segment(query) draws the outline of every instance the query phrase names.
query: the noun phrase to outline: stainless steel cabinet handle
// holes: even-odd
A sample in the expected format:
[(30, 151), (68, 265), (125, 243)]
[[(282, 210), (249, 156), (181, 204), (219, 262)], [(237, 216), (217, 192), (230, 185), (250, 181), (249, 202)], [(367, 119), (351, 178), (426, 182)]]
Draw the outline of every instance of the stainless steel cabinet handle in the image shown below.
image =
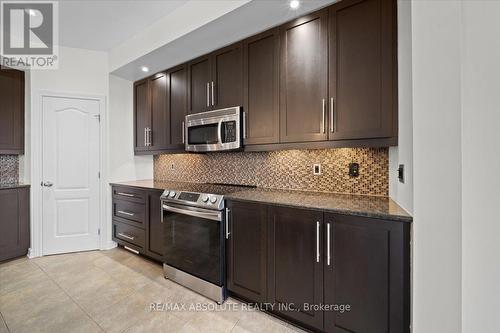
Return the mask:
[(182, 142), (184, 145), (185, 141), (185, 124), (183, 120), (182, 125)]
[(228, 208), (226, 208), (226, 218), (225, 222), (226, 230), (226, 239), (229, 239), (230, 234), (229, 229), (229, 217), (230, 209)]
[(118, 236), (120, 236), (130, 240), (134, 240), (135, 238), (135, 237), (127, 235), (123, 233), (118, 233)]
[(325, 99), (322, 99), (322, 118), (321, 129), (322, 133), (325, 133), (326, 129), (325, 128), (326, 126), (325, 117), (326, 119), (325, 115), (326, 111), (325, 110), (326, 103)]
[(147, 128), (144, 128), (144, 146), (146, 147), (148, 146), (147, 141)]
[(330, 132), (334, 133), (334, 99), (333, 96), (330, 100)]
[(247, 132), (246, 127), (247, 125), (246, 112), (243, 112), (243, 139), (246, 139), (247, 137), (246, 130)]
[(120, 210), (117, 212), (124, 215), (133, 216), (136, 214), (125, 211)]
[(130, 197), (135, 197), (135, 195), (127, 193), (121, 192), (116, 193), (119, 195)]
[(330, 223), (327, 223), (327, 265), (330, 266), (331, 260), (331, 255), (330, 250), (331, 252), (330, 237)]
[(152, 132), (151, 128), (148, 128), (148, 145), (151, 146), (152, 146)]
[(321, 222), (317, 221), (316, 228), (316, 253), (316, 262), (319, 263), (320, 261), (320, 223)]
[(207, 82), (207, 107), (210, 107), (210, 84), (211, 83)]
[(216, 105), (215, 104), (215, 100), (214, 95), (215, 97), (214, 90), (214, 83), (212, 80), (211, 85), (211, 92), (212, 102), (212, 106)]
[(52, 187), (53, 185), (53, 183), (49, 181), (45, 182), (42, 182), (42, 186), (47, 187)]

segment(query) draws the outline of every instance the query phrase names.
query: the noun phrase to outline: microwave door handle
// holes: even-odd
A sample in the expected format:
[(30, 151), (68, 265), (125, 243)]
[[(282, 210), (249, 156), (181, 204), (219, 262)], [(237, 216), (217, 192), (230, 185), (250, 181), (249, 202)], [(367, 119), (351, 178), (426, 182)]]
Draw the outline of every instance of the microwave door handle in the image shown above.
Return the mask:
[(218, 144), (222, 145), (223, 144), (222, 139), (222, 132), (221, 134), (222, 128), (222, 122), (224, 121), (220, 120), (218, 123), (218, 128), (217, 132), (218, 130), (217, 136), (218, 134)]

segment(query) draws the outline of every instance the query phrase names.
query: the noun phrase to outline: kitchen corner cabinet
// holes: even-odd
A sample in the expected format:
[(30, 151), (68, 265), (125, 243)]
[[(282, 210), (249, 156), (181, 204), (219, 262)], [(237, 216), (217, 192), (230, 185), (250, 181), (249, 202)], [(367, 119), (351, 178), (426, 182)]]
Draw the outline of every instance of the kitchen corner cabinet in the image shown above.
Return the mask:
[(134, 84), (134, 150), (136, 154), (158, 154), (166, 152), (174, 152), (183, 151), (184, 119), (187, 109), (187, 73), (186, 66), (182, 65), (165, 72), (159, 73), (149, 78), (139, 81)]
[[(309, 329), (329, 333), (348, 333), (378, 332), (409, 333), (410, 327), (410, 223), (330, 213), (319, 211), (259, 204), (247, 202), (229, 201), (230, 217), (230, 236), (228, 248), (228, 290), (232, 295), (251, 302), (267, 302), (276, 304), (273, 312)], [(345, 312), (308, 309), (305, 305), (350, 305), (350, 310)], [(267, 274), (264, 280), (262, 267), (267, 267)], [(267, 251), (267, 259), (263, 256), (262, 251)], [(268, 292), (263, 296), (266, 287)], [(290, 308), (284, 307), (293, 303)]]
[(21, 71), (0, 67), (0, 154), (24, 154), (24, 130), (25, 108), (24, 104), (25, 92), (25, 74)]
[(326, 122), (326, 107), (328, 76), (328, 39), (328, 11), (325, 9), (298, 19), (281, 27), (281, 72), (280, 95), (280, 142), (289, 142), (323, 141), (327, 139)]
[(227, 284), (228, 290), (234, 292), (248, 300), (261, 303), (266, 302), (267, 294), (267, 205), (251, 204), (240, 202), (228, 202), (228, 213), (229, 220), (227, 225), (229, 226), (226, 249), (227, 277)]
[(188, 97), (188, 104), (189, 114), (198, 113), (218, 109), (243, 105), (243, 62), (242, 43), (239, 42), (192, 61), (188, 63), (189, 82)]
[(395, 1), (389, 0), (344, 0), (329, 8), (329, 106), (330, 110), (329, 139), (334, 140), (388, 138), (397, 136), (397, 79), (396, 14)]
[(16, 188), (0, 189), (0, 262), (22, 256), (27, 254), (30, 243), (30, 222), (29, 213), (30, 209), (29, 196), (29, 187), (20, 187)]

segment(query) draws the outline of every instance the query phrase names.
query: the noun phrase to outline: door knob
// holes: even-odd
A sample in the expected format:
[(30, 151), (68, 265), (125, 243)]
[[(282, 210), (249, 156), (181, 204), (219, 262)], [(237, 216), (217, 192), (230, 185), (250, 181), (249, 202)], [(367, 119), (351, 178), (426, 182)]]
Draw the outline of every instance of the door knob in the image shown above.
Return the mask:
[(53, 183), (51, 182), (42, 182), (42, 186), (47, 187), (52, 187), (53, 185)]

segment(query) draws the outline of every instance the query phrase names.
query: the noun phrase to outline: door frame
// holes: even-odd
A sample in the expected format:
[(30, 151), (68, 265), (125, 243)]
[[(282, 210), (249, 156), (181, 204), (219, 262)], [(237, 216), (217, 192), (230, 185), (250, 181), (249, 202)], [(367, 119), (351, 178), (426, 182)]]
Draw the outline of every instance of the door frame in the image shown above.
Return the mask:
[(106, 183), (107, 175), (107, 111), (106, 96), (43, 90), (39, 90), (38, 92), (32, 95), (31, 108), (30, 140), (31, 146), (30, 158), (31, 182), (31, 243), (28, 255), (31, 258), (43, 256), (43, 200), (41, 183), (42, 181), (42, 173), (43, 143), (41, 139), (43, 132), (42, 102), (44, 97), (83, 99), (96, 101), (99, 103), (100, 121), (99, 165), (100, 167), (99, 190), (99, 227), (100, 231), (99, 240), (99, 249), (108, 249), (115, 246), (104, 223), (106, 220), (106, 209), (108, 200)]

